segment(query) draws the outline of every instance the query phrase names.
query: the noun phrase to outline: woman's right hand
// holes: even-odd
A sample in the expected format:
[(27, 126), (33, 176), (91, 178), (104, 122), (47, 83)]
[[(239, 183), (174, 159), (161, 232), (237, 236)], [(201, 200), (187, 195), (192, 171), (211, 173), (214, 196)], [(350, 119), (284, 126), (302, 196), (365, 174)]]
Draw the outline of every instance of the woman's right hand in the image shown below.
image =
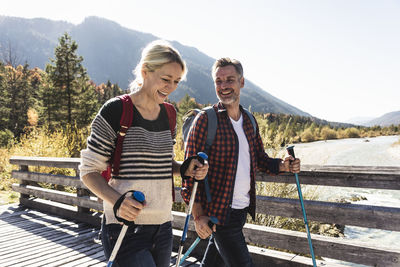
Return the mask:
[(145, 201), (143, 204), (137, 201), (128, 195), (123, 201), (120, 206), (118, 210), (118, 216), (126, 220), (130, 221), (134, 221), (140, 213), (141, 211), (144, 207), (145, 205)]

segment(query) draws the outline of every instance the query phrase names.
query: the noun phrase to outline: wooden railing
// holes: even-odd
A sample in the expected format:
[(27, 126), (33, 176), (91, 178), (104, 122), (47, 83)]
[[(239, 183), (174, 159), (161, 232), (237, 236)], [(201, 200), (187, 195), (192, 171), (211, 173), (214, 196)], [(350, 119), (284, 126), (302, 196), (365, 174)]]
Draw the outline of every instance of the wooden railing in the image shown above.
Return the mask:
[[(101, 202), (88, 191), (79, 178), (79, 159), (73, 158), (49, 158), (11, 157), (10, 162), (15, 165), (19, 165), (19, 169), (12, 172), (12, 177), (20, 180), (20, 184), (14, 184), (13, 189), (21, 194), (20, 203), (29, 207), (49, 212), (99, 226), (102, 207)], [(301, 256), (309, 253), (306, 233), (250, 224), (246, 224), (244, 230), (247, 241), (252, 244), (249, 248), (256, 266), (274, 266), (280, 264), (284, 266), (307, 266), (312, 265), (310, 257)], [(335, 187), (351, 187), (390, 190), (400, 190), (400, 167), (309, 166), (303, 164), (300, 176), (301, 185), (314, 185)], [(344, 203), (305, 200), (305, 204), (308, 220), (317, 222), (344, 225), (348, 225), (394, 231), (400, 232), (400, 208)], [(336, 238), (312, 234), (312, 242), (319, 266), (338, 266), (339, 264), (328, 263), (327, 258), (370, 266), (400, 266), (400, 245), (395, 247), (379, 246), (343, 238)], [(279, 198), (264, 196), (257, 196), (257, 213), (302, 219), (302, 214), (298, 199)], [(61, 168), (67, 168), (75, 170), (75, 176), (56, 175), (29, 171), (29, 166), (43, 166)], [(265, 182), (294, 183), (293, 175), (269, 176), (259, 173), (257, 177), (258, 181)], [(76, 189), (76, 193), (69, 193), (53, 189), (45, 189), (36, 183), (44, 183), (68, 186)], [(173, 226), (177, 231), (183, 229), (185, 214), (180, 212), (173, 212), (174, 219)], [(182, 202), (178, 188), (176, 188), (176, 202)], [(202, 253), (206, 242), (197, 249)], [(288, 253), (266, 248), (276, 248), (280, 250), (291, 251)], [(196, 233), (192, 232), (189, 237), (194, 238)], [(189, 230), (194, 231), (192, 223)]]

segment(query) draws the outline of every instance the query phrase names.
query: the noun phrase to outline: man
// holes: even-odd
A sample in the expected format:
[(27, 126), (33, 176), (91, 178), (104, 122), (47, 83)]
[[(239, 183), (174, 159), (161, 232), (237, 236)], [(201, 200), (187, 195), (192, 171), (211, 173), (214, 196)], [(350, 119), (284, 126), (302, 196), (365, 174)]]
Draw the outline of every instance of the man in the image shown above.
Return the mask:
[[(219, 103), (212, 106), (217, 113), (218, 125), (214, 141), (208, 152), (208, 159), (209, 167), (208, 176), (212, 198), (212, 203), (207, 203), (204, 191), (204, 187), (201, 183), (197, 192), (192, 213), (194, 217), (196, 231), (201, 238), (206, 238), (212, 234), (209, 244), (203, 259), (202, 266), (220, 266), (224, 264), (228, 266), (253, 266), (242, 231), (248, 212), (254, 219), (256, 202), (255, 187), (255, 181), (256, 169), (271, 174), (277, 174), (281, 172), (300, 172), (300, 161), (289, 156), (282, 160), (269, 157), (265, 152), (258, 128), (255, 133), (251, 120), (240, 105), (240, 92), (244, 85), (243, 69), (241, 63), (237, 60), (226, 58), (221, 58), (215, 62), (212, 68), (212, 74)], [(204, 151), (207, 133), (207, 114), (203, 112), (194, 120), (194, 125), (190, 131), (185, 153), (185, 158), (193, 156), (198, 152)], [(182, 195), (185, 202), (189, 202), (193, 179), (184, 179), (183, 184)], [(209, 216), (216, 216), (219, 222), (212, 230), (208, 227)], [(220, 255), (216, 252), (216, 248)]]

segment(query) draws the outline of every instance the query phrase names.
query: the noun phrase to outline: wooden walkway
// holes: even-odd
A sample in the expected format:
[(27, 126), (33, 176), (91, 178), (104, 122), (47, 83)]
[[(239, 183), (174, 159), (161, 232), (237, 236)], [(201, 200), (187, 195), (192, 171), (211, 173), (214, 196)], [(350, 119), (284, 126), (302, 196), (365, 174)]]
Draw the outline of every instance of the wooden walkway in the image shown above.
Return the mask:
[[(4, 206), (0, 206), (0, 266), (9, 267), (27, 266), (31, 267), (38, 266), (94, 266), (98, 267), (102, 266), (106, 266), (106, 260), (103, 253), (101, 243), (98, 239), (98, 235), (99, 229), (90, 226), (86, 224), (64, 219), (60, 217), (34, 210), (21, 207), (17, 205), (8, 205)], [(190, 258), (181, 266), (188, 266), (192, 267), (199, 266), (198, 260), (194, 258)], [(174, 266), (176, 255), (174, 252), (171, 259), (171, 266)]]

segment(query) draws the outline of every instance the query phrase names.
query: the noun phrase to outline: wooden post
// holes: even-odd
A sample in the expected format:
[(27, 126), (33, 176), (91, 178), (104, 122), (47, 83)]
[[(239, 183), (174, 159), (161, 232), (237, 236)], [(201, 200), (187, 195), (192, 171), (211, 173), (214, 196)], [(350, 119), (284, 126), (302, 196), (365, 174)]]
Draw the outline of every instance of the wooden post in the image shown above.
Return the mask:
[[(20, 171), (29, 172), (29, 170), (28, 165), (20, 165)], [(28, 199), (29, 197), (29, 195), (25, 194), (20, 194), (20, 199)], [(26, 180), (22, 180), (21, 178), (20, 183), (22, 185), (27, 185), (30, 183)]]
[[(90, 197), (90, 193), (87, 189), (81, 188), (77, 188), (77, 196), (80, 197)], [(89, 208), (81, 207), (78, 206), (78, 213), (87, 213), (87, 214), (91, 213)], [(75, 171), (78, 178), (80, 177), (80, 173), (78, 168), (76, 168)]]

